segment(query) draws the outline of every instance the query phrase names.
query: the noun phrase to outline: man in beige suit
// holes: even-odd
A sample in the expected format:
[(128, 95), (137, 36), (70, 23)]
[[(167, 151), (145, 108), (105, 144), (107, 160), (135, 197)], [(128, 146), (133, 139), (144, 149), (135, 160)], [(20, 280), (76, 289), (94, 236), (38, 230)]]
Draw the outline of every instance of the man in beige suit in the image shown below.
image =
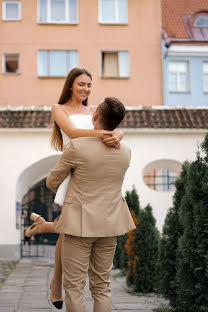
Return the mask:
[[(64, 233), (62, 248), (62, 260), (64, 275), (64, 287), (66, 295), (66, 304), (67, 312), (85, 312), (84, 286), (87, 272), (88, 272), (91, 293), (94, 300), (94, 312), (107, 312), (111, 311), (110, 292), (110, 275), (116, 246), (117, 236), (121, 235), (135, 228), (135, 226), (125, 200), (122, 196), (121, 191), (123, 180), (130, 161), (130, 148), (123, 142), (120, 143), (120, 149), (106, 147), (99, 138), (78, 138), (72, 140), (63, 153), (55, 168), (51, 170), (46, 182), (49, 189), (56, 192), (60, 184), (68, 175), (71, 171), (71, 177), (62, 211), (61, 215), (57, 224), (56, 228), (59, 233)], [(94, 129), (100, 129), (113, 130), (118, 126), (125, 116), (125, 109), (122, 103), (116, 98), (106, 98), (98, 107), (93, 116)]]

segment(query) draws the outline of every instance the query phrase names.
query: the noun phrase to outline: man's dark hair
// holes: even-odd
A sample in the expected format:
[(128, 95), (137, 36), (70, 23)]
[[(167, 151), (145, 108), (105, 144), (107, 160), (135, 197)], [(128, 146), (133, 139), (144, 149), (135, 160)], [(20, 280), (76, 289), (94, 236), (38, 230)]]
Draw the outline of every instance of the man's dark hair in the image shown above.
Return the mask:
[(124, 106), (121, 101), (114, 97), (106, 97), (103, 102), (98, 106), (97, 111), (99, 115), (99, 122), (101, 123), (105, 130), (114, 130), (121, 122), (124, 119), (126, 111)]

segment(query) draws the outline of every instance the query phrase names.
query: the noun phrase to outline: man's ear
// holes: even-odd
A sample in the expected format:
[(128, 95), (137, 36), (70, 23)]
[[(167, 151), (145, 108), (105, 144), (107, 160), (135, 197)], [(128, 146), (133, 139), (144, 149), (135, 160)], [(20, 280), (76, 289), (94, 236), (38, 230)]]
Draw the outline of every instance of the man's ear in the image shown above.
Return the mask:
[(95, 111), (93, 114), (92, 118), (93, 122), (96, 122), (98, 118), (98, 113)]

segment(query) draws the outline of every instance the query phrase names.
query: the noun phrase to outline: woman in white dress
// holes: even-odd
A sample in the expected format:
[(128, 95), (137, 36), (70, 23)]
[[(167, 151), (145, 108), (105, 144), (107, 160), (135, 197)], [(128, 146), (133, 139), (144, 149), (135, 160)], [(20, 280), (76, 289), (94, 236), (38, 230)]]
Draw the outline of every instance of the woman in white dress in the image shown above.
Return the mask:
[[(88, 98), (91, 92), (92, 80), (91, 74), (85, 69), (80, 67), (76, 67), (70, 71), (66, 79), (58, 104), (54, 104), (52, 107), (52, 114), (54, 121), (51, 144), (57, 150), (62, 151), (64, 149), (71, 139), (81, 137), (98, 137), (108, 146), (114, 146), (115, 148), (119, 148), (120, 143), (119, 143), (123, 136), (123, 132), (119, 130), (114, 131), (98, 130), (93, 130), (92, 117), (95, 107), (91, 107), (87, 106)], [(51, 281), (51, 294), (50, 299), (56, 308), (61, 309), (63, 304), (62, 293), (62, 277), (61, 254), (61, 244), (63, 235), (61, 234), (57, 241), (55, 253), (55, 258), (54, 275)], [(34, 213), (31, 214), (31, 218), (34, 222), (25, 232), (25, 237), (28, 241), (31, 236), (41, 233), (56, 233), (56, 225), (59, 218), (58, 218), (53, 222), (46, 222), (44, 218)], [(65, 193), (69, 182), (70, 176), (68, 176), (60, 186), (56, 194), (54, 202), (62, 206), (65, 197)]]

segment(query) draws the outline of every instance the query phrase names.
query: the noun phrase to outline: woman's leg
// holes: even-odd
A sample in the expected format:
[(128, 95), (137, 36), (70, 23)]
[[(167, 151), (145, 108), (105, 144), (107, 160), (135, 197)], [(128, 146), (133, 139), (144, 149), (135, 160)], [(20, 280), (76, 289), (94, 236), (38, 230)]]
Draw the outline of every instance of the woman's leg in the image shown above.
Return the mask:
[[(55, 251), (55, 257), (54, 274), (53, 278), (51, 282), (51, 291), (54, 298), (61, 299), (62, 297), (62, 272), (61, 253), (61, 249), (63, 234), (60, 234), (60, 235), (57, 241)], [(32, 228), (30, 230), (30, 234), (31, 236), (36, 235), (42, 233), (57, 233), (55, 229), (55, 226), (53, 222), (46, 222), (44, 218), (40, 216), (37, 221), (42, 223), (37, 224)]]
[(51, 289), (53, 297), (58, 298), (56, 299), (62, 298), (62, 272), (61, 253), (61, 248), (63, 236), (63, 234), (60, 234), (56, 244), (55, 254), (55, 258), (54, 273), (52, 281), (52, 289)]

